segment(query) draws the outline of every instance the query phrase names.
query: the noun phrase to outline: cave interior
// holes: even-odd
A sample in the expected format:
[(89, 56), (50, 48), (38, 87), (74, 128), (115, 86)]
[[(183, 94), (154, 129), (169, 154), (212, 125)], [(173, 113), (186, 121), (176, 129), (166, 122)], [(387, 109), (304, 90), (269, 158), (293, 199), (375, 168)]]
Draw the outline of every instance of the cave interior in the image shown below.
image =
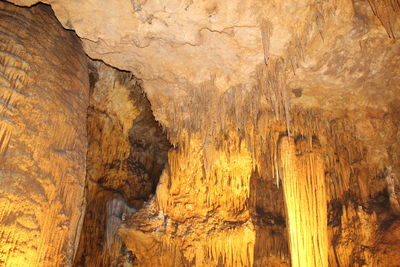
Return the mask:
[(400, 266), (400, 42), (400, 0), (323, 0), (319, 1), (205, 0), (115, 0), (111, 1), (11, 0), (0, 2), (0, 266), (149, 267), (159, 266), (278, 267), (393, 267)]

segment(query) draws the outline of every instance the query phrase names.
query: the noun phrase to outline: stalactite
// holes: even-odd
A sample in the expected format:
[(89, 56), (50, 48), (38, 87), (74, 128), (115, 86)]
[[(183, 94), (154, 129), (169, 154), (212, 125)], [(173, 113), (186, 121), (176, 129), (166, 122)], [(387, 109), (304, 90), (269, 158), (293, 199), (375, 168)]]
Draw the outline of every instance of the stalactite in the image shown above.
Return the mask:
[[(254, 230), (245, 225), (242, 229), (228, 230), (222, 234), (212, 235), (208, 242), (207, 246), (204, 249), (210, 258), (215, 262), (220, 262), (224, 266), (229, 267), (244, 266), (248, 267), (253, 266), (254, 244), (255, 241)], [(199, 259), (197, 266), (204, 266), (204, 259)], [(197, 258), (196, 261), (197, 264)]]
[(261, 26), (260, 24), (262, 41), (264, 52), (264, 62), (267, 66), (268, 64), (269, 58), (270, 42), (270, 38), (272, 34), (272, 26), (270, 22), (263, 18), (261, 21)]
[(396, 20), (400, 14), (400, 1), (398, 0), (368, 0), (369, 3), (375, 15), (378, 17), (390, 38), (396, 39), (398, 34), (393, 28), (393, 24)]

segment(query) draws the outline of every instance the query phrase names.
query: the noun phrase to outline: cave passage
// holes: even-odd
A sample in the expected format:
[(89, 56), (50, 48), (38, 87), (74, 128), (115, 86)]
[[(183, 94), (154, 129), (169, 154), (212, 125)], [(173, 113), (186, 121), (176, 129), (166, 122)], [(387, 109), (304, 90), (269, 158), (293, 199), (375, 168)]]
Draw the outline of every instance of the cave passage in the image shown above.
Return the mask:
[(134, 257), (119, 237), (117, 232), (119, 225), (126, 220), (128, 216), (140, 209), (149, 198), (154, 195), (159, 179), (167, 160), (167, 155), (170, 145), (161, 127), (153, 116), (150, 104), (141, 88), (140, 81), (128, 72), (118, 70), (108, 66), (101, 62), (91, 61), (89, 65), (90, 95), (90, 104), (88, 110), (88, 143), (87, 166), (87, 208), (75, 262), (75, 266), (119, 266), (125, 263), (133, 264)]

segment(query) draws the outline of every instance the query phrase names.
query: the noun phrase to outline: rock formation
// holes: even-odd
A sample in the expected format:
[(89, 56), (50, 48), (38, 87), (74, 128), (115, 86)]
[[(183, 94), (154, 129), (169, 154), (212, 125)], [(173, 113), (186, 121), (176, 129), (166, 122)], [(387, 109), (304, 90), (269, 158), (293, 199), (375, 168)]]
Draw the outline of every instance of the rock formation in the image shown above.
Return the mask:
[(90, 75), (92, 83), (88, 113), (88, 136), (87, 177), (88, 188), (87, 193), (88, 204), (78, 252), (75, 262), (77, 266), (114, 266), (120, 262), (125, 261), (130, 252), (116, 235), (119, 225), (133, 212), (142, 207), (143, 203), (153, 194), (166, 161), (167, 153), (170, 146), (161, 128), (152, 115), (149, 103), (140, 86), (140, 81), (127, 72), (121, 72), (99, 62), (90, 62)]
[[(71, 172), (65, 168), (49, 177), (57, 181), (65, 173), (82, 183), (75, 188), (55, 182), (52, 191), (74, 197), (61, 200), (59, 205), (50, 200), (50, 209), (64, 207), (69, 224), (63, 224), (64, 231), (78, 231), (83, 222), (80, 238), (60, 234), (59, 239), (48, 240), (52, 225), (40, 224), (40, 245), (58, 248), (64, 257), (47, 258), (31, 241), (20, 242), (18, 226), (1, 259), (8, 266), (18, 266), (16, 251), (31, 245), (33, 253), (24, 263), (39, 266), (273, 266), (398, 266), (400, 242), (400, 46), (397, 38), (400, 34), (400, 4), (398, 0), (264, 1), (121, 0), (109, 1), (70, 1), (46, 0), (65, 29), (74, 29), (90, 59), (83, 69), (79, 44), (75, 44), (68, 56), (72, 63), (54, 62), (55, 68), (70, 68), (69, 73), (79, 73), (80, 93), (90, 92), (90, 104), (87, 112), (84, 97), (77, 98), (78, 93), (65, 96), (52, 92), (40, 91), (38, 106), (53, 102), (55, 108), (68, 102), (73, 108), (58, 115), (45, 109), (38, 115), (21, 107), (19, 117), (36, 121), (46, 115), (41, 128), (26, 136), (10, 133), (6, 115), (0, 131), (0, 151), (5, 159), (17, 161), (1, 165), (2, 172), (10, 166), (26, 169), (29, 181), (43, 181), (24, 167), (44, 164), (49, 160), (48, 166), (75, 167)], [(73, 156), (34, 158), (27, 164), (17, 145), (3, 145), (37, 140), (35, 136), (62, 143), (82, 141), (86, 135), (77, 121), (84, 122), (88, 113), (88, 145), (55, 150), (72, 150), (82, 157), (68, 165)], [(41, 40), (39, 32), (23, 39), (22, 45), (30, 55), (34, 49), (63, 50), (69, 46), (57, 46), (57, 41)], [(2, 18), (8, 18), (8, 9), (29, 19), (33, 10), (49, 10), (41, 4), (27, 9), (2, 2)], [(15, 14), (10, 23), (0, 22), (2, 35), (20, 41), (11, 25), (25, 25)], [(66, 79), (62, 71), (34, 77), (33, 81)], [(9, 207), (19, 202), (1, 191), (1, 207)], [(3, 237), (12, 223), (10, 215), (0, 216)], [(85, 216), (68, 205), (88, 202)], [(84, 199), (83, 159), (85, 150), (87, 154), (86, 194)], [(54, 39), (57, 34), (74, 35), (58, 26), (58, 34), (44, 28)], [(39, 1), (29, 0), (13, 0), (14, 4), (30, 6)], [(45, 71), (47, 65), (33, 57), (32, 61)], [(6, 67), (13, 67), (7, 52), (3, 60)], [(7, 187), (6, 182), (3, 187), (13, 193), (20, 183)], [(13, 216), (17, 223), (27, 212), (23, 211)], [(49, 129), (75, 129), (71, 134), (64, 130), (53, 133)], [(8, 105), (7, 88), (0, 92)], [(15, 82), (22, 80), (12, 71)], [(69, 244), (69, 250), (58, 244)], [(13, 208), (4, 208), (6, 215)], [(4, 174), (3, 182), (11, 176)], [(55, 218), (51, 223), (61, 225)], [(49, 13), (47, 20), (55, 20)]]
[(71, 265), (78, 245), (85, 209), (85, 174), (87, 143), (86, 124), (89, 84), (88, 80), (87, 59), (83, 52), (78, 38), (72, 32), (64, 31), (50, 8), (43, 5), (25, 9), (0, 1), (0, 187), (0, 266), (56, 266)]

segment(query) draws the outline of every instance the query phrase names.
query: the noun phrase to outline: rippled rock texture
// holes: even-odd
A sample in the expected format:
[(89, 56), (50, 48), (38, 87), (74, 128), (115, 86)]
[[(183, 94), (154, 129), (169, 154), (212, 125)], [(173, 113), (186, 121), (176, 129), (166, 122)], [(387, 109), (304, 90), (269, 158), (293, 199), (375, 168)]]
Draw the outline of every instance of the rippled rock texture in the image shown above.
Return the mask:
[(85, 183), (87, 142), (86, 125), (86, 112), (88, 103), (89, 87), (87, 60), (79, 40), (73, 32), (65, 31), (55, 17), (50, 7), (41, 5), (29, 9), (19, 8), (4, 2), (0, 2), (0, 266), (67, 266), (72, 264), (78, 243), (85, 210)]

